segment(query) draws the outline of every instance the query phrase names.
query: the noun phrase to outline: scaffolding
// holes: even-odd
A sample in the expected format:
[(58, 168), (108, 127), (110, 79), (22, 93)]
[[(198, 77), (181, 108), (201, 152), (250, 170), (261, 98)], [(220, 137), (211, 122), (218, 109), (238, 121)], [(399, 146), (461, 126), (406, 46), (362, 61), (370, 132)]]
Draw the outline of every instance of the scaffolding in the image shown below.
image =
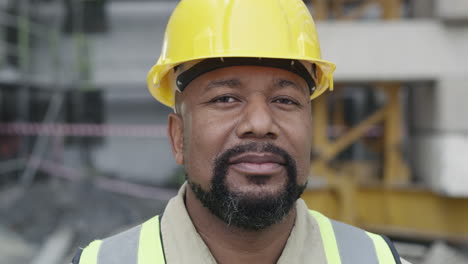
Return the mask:
[[(405, 139), (406, 123), (403, 117), (404, 109), (404, 84), (396, 81), (374, 81), (360, 86), (369, 87), (370, 92), (381, 99), (373, 111), (368, 111), (367, 116), (355, 124), (346, 121), (346, 109), (343, 95), (346, 91), (346, 87), (354, 84), (338, 83), (333, 93), (327, 93), (312, 101), (313, 123), (313, 158), (311, 168), (311, 182), (319, 182), (307, 189), (303, 197), (309, 206), (333, 218), (374, 231), (397, 237), (426, 240), (439, 239), (446, 239), (454, 241), (466, 241), (468, 237), (468, 228), (464, 222), (468, 217), (468, 198), (450, 197), (435, 193), (424, 186), (420, 186), (414, 181), (405, 156)], [(372, 7), (376, 8), (372, 14), (379, 14), (375, 19), (390, 20), (400, 19), (404, 8), (402, 0), (334, 0), (330, 1), (320, 0), (312, 0), (308, 2), (317, 22), (325, 19), (342, 20), (368, 19), (367, 11)], [(350, 157), (342, 158), (343, 154), (358, 143), (372, 150), (378, 160), (364, 161)], [(351, 90), (355, 93), (364, 88), (355, 88), (355, 83)]]

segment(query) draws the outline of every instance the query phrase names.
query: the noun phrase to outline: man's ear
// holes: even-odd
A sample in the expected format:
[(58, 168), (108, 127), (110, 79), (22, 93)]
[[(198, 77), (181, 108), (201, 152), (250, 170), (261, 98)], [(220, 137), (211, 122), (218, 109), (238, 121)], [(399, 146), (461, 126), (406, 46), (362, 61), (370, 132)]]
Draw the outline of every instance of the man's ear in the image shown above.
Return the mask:
[(169, 114), (168, 123), (168, 133), (174, 157), (177, 164), (182, 165), (184, 164), (183, 153), (183, 144), (184, 146), (183, 137), (183, 121), (182, 117), (178, 114), (174, 113)]

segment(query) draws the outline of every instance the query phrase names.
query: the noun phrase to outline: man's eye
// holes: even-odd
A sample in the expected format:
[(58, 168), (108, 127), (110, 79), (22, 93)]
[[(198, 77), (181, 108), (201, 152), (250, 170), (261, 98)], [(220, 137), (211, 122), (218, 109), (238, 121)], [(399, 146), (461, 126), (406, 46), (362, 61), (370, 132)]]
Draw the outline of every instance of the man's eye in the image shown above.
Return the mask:
[(235, 98), (231, 96), (221, 96), (216, 98), (211, 101), (213, 103), (232, 103), (237, 101), (236, 98)]
[(298, 103), (290, 99), (286, 98), (278, 98), (273, 101), (273, 102), (282, 104), (291, 105), (298, 105)]

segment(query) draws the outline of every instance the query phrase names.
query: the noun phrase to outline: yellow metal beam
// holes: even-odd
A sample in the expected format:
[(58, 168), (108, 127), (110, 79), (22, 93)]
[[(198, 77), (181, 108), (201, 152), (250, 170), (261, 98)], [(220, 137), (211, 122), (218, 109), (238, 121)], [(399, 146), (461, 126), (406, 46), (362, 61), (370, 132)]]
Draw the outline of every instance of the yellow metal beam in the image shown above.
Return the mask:
[[(354, 218), (351, 223), (369, 230), (413, 239), (444, 239), (454, 241), (468, 241), (468, 198), (458, 198), (442, 196), (428, 190), (411, 188), (390, 188), (381, 186), (360, 186), (356, 188), (353, 194), (354, 203), (346, 205), (352, 207)], [(340, 207), (340, 195), (336, 188), (328, 187), (320, 189), (307, 189), (302, 197), (310, 208), (317, 210), (334, 219), (349, 222), (342, 215)]]
[(327, 0), (310, 0), (312, 7), (313, 5), (314, 11), (313, 16), (315, 20), (326, 20), (328, 15)]
[(402, 108), (400, 95), (401, 85), (397, 83), (389, 83), (385, 84), (380, 84), (386, 93), (387, 97), (387, 105), (388, 109), (384, 123), (384, 169), (383, 173), (384, 183), (388, 185), (393, 185), (397, 184), (401, 185), (409, 182), (409, 170), (403, 160), (402, 153)]
[(327, 149), (329, 144), (328, 135), (328, 118), (327, 95), (323, 95), (312, 101), (312, 115), (313, 129), (312, 140), (314, 147), (314, 152), (321, 153)]
[(401, 6), (401, 0), (379, 0), (381, 4), (382, 8), (382, 18), (386, 20), (389, 20), (396, 19), (400, 18)]
[(361, 122), (356, 126), (352, 128), (345, 134), (331, 143), (321, 156), (325, 161), (329, 161), (335, 158), (339, 153), (343, 151), (348, 147), (353, 144), (359, 139), (364, 136), (367, 131), (374, 125), (379, 122), (383, 121), (388, 111), (387, 112), (388, 107), (383, 107), (375, 112), (365, 120)]

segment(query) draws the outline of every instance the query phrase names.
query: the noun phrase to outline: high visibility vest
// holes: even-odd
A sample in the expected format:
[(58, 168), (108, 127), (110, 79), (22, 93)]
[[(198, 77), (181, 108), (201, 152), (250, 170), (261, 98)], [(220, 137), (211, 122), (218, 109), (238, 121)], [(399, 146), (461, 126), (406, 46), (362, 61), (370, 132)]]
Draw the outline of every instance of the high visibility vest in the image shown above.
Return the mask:
[[(328, 264), (401, 264), (400, 259), (393, 245), (386, 237), (374, 234), (363, 230), (328, 218), (318, 212), (310, 210), (310, 213), (318, 223)], [(166, 263), (162, 241), (160, 223), (160, 217), (156, 216), (140, 225), (121, 233), (103, 240), (97, 240), (88, 245), (83, 251), (74, 258), (73, 264), (162, 264)]]

